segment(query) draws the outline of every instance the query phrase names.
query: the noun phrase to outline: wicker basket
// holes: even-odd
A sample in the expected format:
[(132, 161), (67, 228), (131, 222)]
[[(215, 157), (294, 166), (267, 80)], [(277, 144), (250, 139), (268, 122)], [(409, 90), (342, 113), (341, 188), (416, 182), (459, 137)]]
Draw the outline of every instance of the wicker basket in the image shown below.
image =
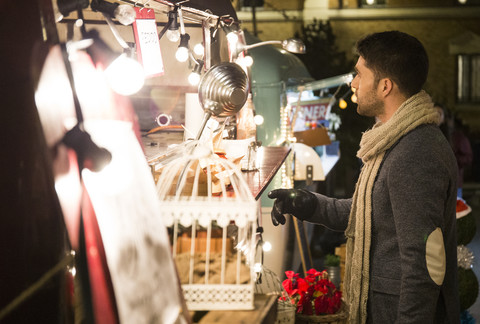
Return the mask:
[(319, 315), (315, 315), (295, 314), (295, 324), (312, 324), (317, 323), (340, 324), (346, 324), (348, 319), (348, 314), (346, 310), (345, 304), (342, 302), (341, 308), (337, 313), (333, 314)]

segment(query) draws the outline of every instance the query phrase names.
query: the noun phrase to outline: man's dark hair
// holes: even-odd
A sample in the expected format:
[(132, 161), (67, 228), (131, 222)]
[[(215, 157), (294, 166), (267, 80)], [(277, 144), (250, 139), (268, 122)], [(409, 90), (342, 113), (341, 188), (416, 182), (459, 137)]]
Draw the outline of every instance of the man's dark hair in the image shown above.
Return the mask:
[(365, 60), (366, 66), (374, 71), (377, 83), (383, 77), (391, 78), (398, 86), (401, 92), (409, 97), (419, 92), (422, 88), (427, 78), (429, 66), (428, 56), (421, 42), (414, 37), (405, 33), (397, 31), (385, 31), (387, 32), (374, 33), (366, 36), (358, 41), (356, 45), (357, 54)]

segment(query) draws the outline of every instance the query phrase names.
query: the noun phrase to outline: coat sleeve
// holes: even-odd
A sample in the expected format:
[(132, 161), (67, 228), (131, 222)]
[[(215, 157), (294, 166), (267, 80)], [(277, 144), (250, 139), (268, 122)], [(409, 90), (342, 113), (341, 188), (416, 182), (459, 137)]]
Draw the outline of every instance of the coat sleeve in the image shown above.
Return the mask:
[(334, 231), (345, 231), (347, 226), (351, 207), (352, 199), (341, 199), (331, 198), (317, 193), (313, 193), (317, 196), (318, 202), (317, 207), (312, 217), (308, 220), (309, 222), (322, 225)]
[(455, 185), (450, 161), (443, 156), (444, 152), (435, 150), (434, 145), (429, 145), (421, 140), (417, 142), (401, 141), (391, 154), (387, 178), (388, 191), (390, 197), (401, 262), (401, 284), (397, 319), (397, 323), (433, 323), (439, 294), (443, 282), (446, 269), (445, 254), (445, 242), (444, 238), (446, 219), (445, 207), (452, 191), (451, 186)]

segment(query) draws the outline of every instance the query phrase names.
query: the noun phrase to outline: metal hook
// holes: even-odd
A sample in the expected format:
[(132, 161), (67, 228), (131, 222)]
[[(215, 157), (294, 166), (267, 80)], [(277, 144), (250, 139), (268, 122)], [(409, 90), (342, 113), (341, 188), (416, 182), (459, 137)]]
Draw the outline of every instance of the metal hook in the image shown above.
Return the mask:
[[(144, 3), (142, 3), (143, 7), (139, 10), (142, 11), (144, 9), (151, 0), (148, 0)], [(148, 11), (149, 13), (150, 9), (148, 9)]]

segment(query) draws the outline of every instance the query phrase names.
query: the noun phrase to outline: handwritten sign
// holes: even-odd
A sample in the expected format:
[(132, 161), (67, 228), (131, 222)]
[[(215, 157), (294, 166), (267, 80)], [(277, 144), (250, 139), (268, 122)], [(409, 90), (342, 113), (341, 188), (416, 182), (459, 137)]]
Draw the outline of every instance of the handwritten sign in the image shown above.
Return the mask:
[(135, 41), (137, 46), (137, 54), (139, 62), (143, 65), (145, 71), (145, 75), (150, 77), (162, 75), (164, 74), (164, 68), (158, 36), (155, 18), (155, 12), (151, 9), (141, 8), (135, 7), (136, 15), (136, 19), (133, 25)]

